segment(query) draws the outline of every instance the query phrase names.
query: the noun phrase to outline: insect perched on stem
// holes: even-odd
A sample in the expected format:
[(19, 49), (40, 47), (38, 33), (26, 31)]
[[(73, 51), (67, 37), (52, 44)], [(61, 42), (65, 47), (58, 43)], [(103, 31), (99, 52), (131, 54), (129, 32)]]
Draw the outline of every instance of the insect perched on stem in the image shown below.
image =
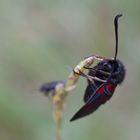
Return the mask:
[(70, 121), (73, 121), (88, 115), (92, 113), (96, 110), (103, 104), (111, 98), (114, 92), (116, 87), (123, 82), (125, 75), (125, 68), (123, 64), (120, 60), (117, 59), (118, 45), (118, 19), (123, 15), (119, 14), (114, 18), (115, 34), (116, 43), (115, 50), (115, 55), (113, 59), (104, 59), (97, 64), (97, 65), (92, 68), (86, 67), (84, 68), (89, 70), (88, 74), (86, 74), (80, 71), (78, 73), (74, 71), (74, 73), (75, 73), (84, 77), (87, 78), (88, 84), (88, 85), (85, 91), (84, 99), (85, 105), (72, 117)]

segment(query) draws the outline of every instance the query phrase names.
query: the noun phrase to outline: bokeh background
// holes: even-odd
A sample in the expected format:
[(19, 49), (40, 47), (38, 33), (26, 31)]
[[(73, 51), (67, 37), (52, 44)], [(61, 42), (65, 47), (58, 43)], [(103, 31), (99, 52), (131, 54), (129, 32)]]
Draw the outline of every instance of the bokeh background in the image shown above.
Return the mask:
[(48, 99), (39, 92), (39, 88), (42, 83), (57, 80), (66, 79), (70, 71), (69, 67), (73, 68), (86, 56), (93, 54), (98, 54), (109, 58), (114, 56), (114, 31), (113, 18), (118, 13), (123, 13), (123, 17), (119, 20), (119, 49), (118, 58), (124, 62), (127, 72), (126, 78), (122, 86), (118, 87), (112, 99), (105, 105), (100, 108), (96, 113), (77, 121), (70, 123), (69, 120), (73, 115), (83, 104), (82, 98), (87, 84), (85, 78), (80, 78), (76, 88), (68, 96), (66, 103), (63, 122), (63, 140), (113, 140), (140, 140), (140, 71), (140, 0), (135, 0), (131, 1), (125, 0), (105, 0), (107, 1), (99, 0), (0, 0), (0, 140), (55, 140), (55, 127), (52, 116), (52, 106)]

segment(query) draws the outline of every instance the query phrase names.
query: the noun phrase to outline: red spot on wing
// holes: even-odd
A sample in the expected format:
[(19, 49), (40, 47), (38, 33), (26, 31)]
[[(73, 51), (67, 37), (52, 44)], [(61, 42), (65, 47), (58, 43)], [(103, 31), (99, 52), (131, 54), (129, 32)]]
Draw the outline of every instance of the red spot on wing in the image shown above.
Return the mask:
[[(106, 84), (108, 85), (105, 85), (108, 91), (112, 93), (113, 94), (117, 85), (114, 85), (110, 83)], [(100, 86), (98, 90), (97, 88), (96, 94), (100, 94), (101, 95), (105, 93), (105, 88), (103, 84), (101, 87)], [(110, 97), (111, 96), (107, 97), (110, 98)], [(105, 98), (107, 98), (106, 96)], [(102, 98), (103, 98), (103, 97), (102, 96)]]
[(97, 91), (98, 94), (100, 94), (104, 93), (104, 86), (101, 86)]
[(108, 83), (107, 85), (107, 89), (111, 92), (113, 93), (117, 85), (115, 85)]

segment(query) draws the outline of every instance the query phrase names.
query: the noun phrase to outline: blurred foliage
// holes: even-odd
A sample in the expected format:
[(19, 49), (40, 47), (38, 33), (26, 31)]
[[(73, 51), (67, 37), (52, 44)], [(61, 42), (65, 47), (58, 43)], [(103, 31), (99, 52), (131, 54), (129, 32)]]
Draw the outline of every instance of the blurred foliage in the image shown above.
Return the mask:
[(72, 123), (68, 121), (74, 113), (83, 105), (82, 98), (86, 85), (86, 80), (81, 78), (76, 89), (69, 94), (65, 108), (63, 132), (64, 140), (90, 140), (94, 139), (103, 140), (136, 140), (140, 139), (140, 119), (140, 101), (139, 103), (140, 93), (139, 85), (140, 79), (140, 62), (139, 58), (140, 46), (140, 20), (139, 16), (140, 10), (140, 1), (136, 0), (133, 1), (121, 0), (116, 1), (112, 0), (103, 1), (99, 0), (70, 0), (72, 1), (62, 0), (57, 1), (53, 0), (0, 0), (0, 85), (0, 139), (5, 140), (51, 140), (55, 138), (55, 130), (51, 112), (52, 110), (49, 100), (42, 95), (38, 90), (41, 84), (49, 81), (65, 79), (71, 71), (67, 67), (73, 67), (78, 64), (81, 59), (92, 54), (98, 54), (107, 57), (112, 57), (114, 53), (114, 32), (113, 19), (116, 13), (123, 13), (123, 18), (121, 18), (119, 28), (119, 51), (118, 58), (122, 60), (126, 64), (127, 73), (126, 78), (122, 86), (118, 87), (111, 101), (102, 107), (94, 114)]

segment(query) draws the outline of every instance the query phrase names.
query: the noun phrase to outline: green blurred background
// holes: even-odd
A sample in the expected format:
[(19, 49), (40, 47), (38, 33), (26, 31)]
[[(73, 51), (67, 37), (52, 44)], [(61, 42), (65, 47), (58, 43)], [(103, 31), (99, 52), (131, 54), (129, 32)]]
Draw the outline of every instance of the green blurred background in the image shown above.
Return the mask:
[(93, 54), (98, 54), (107, 57), (113, 57), (114, 53), (114, 31), (113, 18), (118, 13), (123, 13), (123, 17), (120, 19), (119, 26), (119, 51), (118, 55), (119, 59), (123, 60), (127, 70), (126, 78), (122, 86), (118, 87), (112, 99), (105, 105), (100, 108), (96, 113), (77, 121), (70, 123), (69, 120), (73, 115), (83, 104), (82, 98), (87, 84), (85, 78), (80, 78), (76, 89), (69, 94), (65, 107), (63, 129), (62, 135), (64, 140), (136, 140), (140, 140), (140, 91), (139, 87), (140, 83), (140, 13), (140, 0), (135, 0), (131, 1), (125, 0), (105, 0), (107, 1), (99, 0), (0, 0), (0, 140), (55, 140), (55, 127), (52, 116), (52, 106), (48, 99), (39, 92), (39, 88), (42, 83), (55, 80), (67, 79), (66, 78), (70, 72), (69, 67), (74, 67), (86, 56)]

